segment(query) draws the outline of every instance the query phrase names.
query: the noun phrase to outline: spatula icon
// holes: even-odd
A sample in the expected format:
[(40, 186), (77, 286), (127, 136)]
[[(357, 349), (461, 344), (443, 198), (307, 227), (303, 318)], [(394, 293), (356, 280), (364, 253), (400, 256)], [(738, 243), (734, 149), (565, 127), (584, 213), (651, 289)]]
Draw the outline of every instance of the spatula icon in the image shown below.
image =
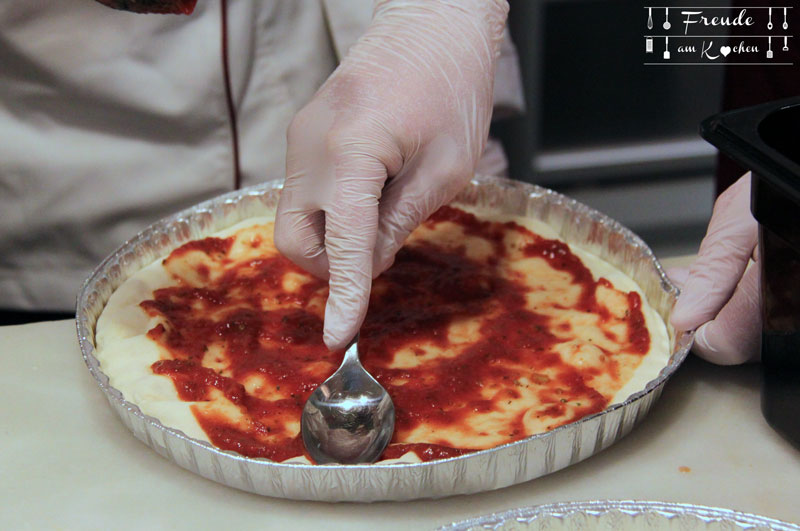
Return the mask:
[(663, 59), (668, 60), (670, 59), (670, 53), (668, 48), (669, 46), (669, 37), (665, 35), (665, 49), (663, 53)]

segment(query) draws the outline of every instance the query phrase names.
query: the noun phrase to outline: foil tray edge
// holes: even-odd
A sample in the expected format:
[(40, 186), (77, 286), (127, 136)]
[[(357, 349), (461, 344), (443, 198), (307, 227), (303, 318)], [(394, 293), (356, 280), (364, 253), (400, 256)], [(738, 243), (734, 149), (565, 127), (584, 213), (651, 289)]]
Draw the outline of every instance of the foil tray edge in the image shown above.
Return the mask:
[[(656, 378), (621, 403), (570, 424), (516, 442), (462, 456), (424, 463), (381, 465), (310, 465), (277, 463), (220, 450), (206, 442), (193, 439), (145, 414), (112, 387), (94, 355), (94, 326), (111, 293), (134, 272), (188, 240), (203, 236), (276, 206), (281, 182), (270, 181), (214, 198), (155, 223), (124, 244), (102, 262), (86, 280), (78, 296), (76, 312), (77, 333), (84, 361), (117, 415), (135, 436), (167, 459), (206, 478), (253, 493), (290, 499), (329, 501), (375, 501), (432, 498), (494, 490), (540, 477), (581, 461), (615, 443), (645, 417), (661, 393), (664, 384), (686, 358), (692, 342), (692, 333), (669, 330), (673, 350), (669, 361)], [(678, 293), (651, 251), (640, 238), (614, 220), (574, 200), (547, 189), (503, 178), (476, 176), (455, 200), (540, 219), (554, 226), (565, 240), (587, 249), (620, 268), (641, 286), (649, 302), (666, 322)]]

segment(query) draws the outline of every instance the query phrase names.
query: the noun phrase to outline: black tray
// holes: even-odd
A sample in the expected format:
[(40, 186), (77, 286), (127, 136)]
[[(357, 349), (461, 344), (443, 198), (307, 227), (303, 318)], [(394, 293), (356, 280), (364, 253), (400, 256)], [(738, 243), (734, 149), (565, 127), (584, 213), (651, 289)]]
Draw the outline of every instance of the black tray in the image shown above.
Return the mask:
[(800, 96), (715, 115), (703, 121), (700, 127), (701, 135), (725, 154), (752, 171), (751, 210), (759, 225), (759, 262), (761, 281), (761, 311), (762, 323), (761, 354), (763, 371), (762, 390), (762, 412), (772, 427), (800, 449)]

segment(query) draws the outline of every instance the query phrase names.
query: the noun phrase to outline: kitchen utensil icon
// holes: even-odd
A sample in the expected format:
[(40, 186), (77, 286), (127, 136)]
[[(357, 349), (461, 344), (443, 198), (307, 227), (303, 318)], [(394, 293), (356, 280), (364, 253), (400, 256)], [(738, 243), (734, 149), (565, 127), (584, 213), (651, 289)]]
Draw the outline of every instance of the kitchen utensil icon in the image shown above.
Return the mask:
[(668, 19), (669, 15), (668, 14), (669, 7), (665, 8), (665, 22), (663, 23), (663, 27), (665, 30), (669, 30), (671, 26), (671, 25)]
[(669, 44), (669, 37), (665, 35), (665, 49), (663, 53), (663, 59), (668, 60), (670, 59), (670, 53), (668, 48)]
[(785, 31), (786, 30), (788, 29), (787, 16), (787, 8), (785, 7), (783, 8), (784, 16), (784, 21), (782, 25), (782, 27)]
[(772, 30), (773, 26), (772, 21), (772, 8), (770, 7), (768, 11), (769, 15), (769, 21), (767, 25), (768, 30)]
[(784, 51), (788, 51), (789, 50), (788, 45), (788, 40), (787, 42), (788, 37), (786, 36), (783, 37), (784, 41), (784, 45), (782, 50)]
[(768, 59), (772, 59), (773, 57), (773, 52), (771, 48), (771, 36), (769, 36), (768, 39), (768, 49), (766, 53), (766, 58)]
[(653, 28), (652, 9), (650, 6), (648, 9), (648, 18), (647, 25), (648, 29), (652, 29)]
[(653, 53), (653, 41), (652, 37), (646, 37), (646, 53)]

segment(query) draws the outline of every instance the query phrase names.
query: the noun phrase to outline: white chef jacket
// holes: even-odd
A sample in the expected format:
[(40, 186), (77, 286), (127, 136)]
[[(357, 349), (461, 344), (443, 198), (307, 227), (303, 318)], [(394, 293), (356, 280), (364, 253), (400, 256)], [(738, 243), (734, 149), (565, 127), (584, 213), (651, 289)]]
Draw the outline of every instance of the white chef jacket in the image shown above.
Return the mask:
[[(335, 68), (339, 59), (366, 28), (372, 15), (372, 0), (200, 0), (191, 16), (134, 14), (110, 9), (91, 0), (3, 0), (0, 4), (0, 309), (54, 311), (71, 310), (81, 282), (106, 255), (152, 222), (198, 202), (242, 186), (284, 177), (285, 131), (291, 119)], [(506, 107), (523, 107), (516, 56), (507, 39), (498, 66), (495, 102)]]

